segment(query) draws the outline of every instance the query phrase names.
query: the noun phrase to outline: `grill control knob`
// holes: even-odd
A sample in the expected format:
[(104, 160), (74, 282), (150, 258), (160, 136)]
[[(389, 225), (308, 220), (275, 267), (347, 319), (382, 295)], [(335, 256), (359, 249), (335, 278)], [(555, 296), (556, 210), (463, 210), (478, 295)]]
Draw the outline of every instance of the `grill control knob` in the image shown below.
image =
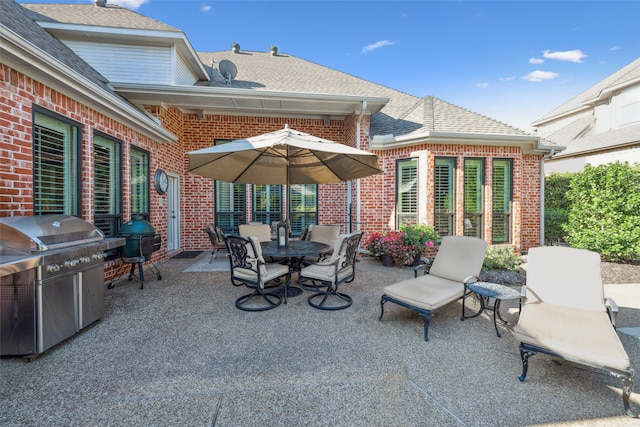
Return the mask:
[(60, 265), (54, 264), (50, 265), (49, 264), (46, 268), (47, 272), (59, 272), (60, 270)]
[(83, 256), (79, 258), (79, 261), (83, 263), (87, 263), (91, 262), (91, 258), (88, 256)]
[(76, 267), (79, 262), (79, 260), (77, 259), (73, 260), (69, 260), (65, 261), (65, 267)]

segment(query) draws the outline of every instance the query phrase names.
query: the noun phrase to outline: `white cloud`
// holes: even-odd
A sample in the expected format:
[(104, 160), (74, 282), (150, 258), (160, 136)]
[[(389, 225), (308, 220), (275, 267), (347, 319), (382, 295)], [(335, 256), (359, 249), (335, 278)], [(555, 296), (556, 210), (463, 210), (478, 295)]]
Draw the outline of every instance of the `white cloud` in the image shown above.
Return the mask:
[(516, 76), (510, 76), (506, 77), (500, 77), (499, 81), (514, 81), (516, 78)]
[(548, 50), (543, 51), (543, 57), (549, 59), (555, 59), (561, 61), (565, 61), (579, 63), (583, 62), (582, 60), (588, 56), (582, 52), (583, 51), (579, 50), (575, 50), (560, 52), (552, 52)]
[(539, 82), (553, 79), (559, 76), (557, 73), (549, 71), (544, 71), (536, 70), (526, 75), (521, 77), (524, 80), (531, 82)]
[(489, 85), (489, 83), (487, 82), (481, 82), (476, 84), (476, 87), (483, 89), (488, 87)]
[(387, 46), (394, 45), (395, 43), (388, 40), (383, 40), (378, 42), (370, 44), (361, 49), (361, 53), (367, 53), (382, 47)]
[(136, 10), (142, 5), (148, 2), (148, 0), (108, 0), (108, 3), (118, 5), (128, 9)]
[(531, 64), (540, 64), (544, 63), (544, 59), (538, 58), (532, 58), (534, 57), (530, 58), (528, 62)]
[(620, 46), (615, 45), (615, 46), (612, 47), (608, 50), (613, 51), (621, 50), (624, 49)]

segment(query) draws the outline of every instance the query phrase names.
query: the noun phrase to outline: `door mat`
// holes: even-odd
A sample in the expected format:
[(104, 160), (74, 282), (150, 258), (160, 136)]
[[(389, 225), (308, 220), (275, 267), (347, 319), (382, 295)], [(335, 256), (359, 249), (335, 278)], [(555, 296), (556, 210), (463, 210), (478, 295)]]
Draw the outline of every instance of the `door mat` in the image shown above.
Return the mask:
[(182, 251), (182, 252), (178, 254), (171, 257), (171, 259), (177, 259), (194, 258), (201, 254), (204, 251)]

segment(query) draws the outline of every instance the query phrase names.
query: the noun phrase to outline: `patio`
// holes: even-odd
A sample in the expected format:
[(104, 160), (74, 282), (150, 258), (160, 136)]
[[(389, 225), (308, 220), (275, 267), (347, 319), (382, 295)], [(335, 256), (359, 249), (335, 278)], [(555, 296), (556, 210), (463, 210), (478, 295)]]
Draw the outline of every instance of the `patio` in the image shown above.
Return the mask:
[[(145, 289), (123, 280), (106, 292), (106, 315), (100, 322), (28, 363), (19, 358), (0, 359), (0, 425), (19, 425), (278, 426), (306, 425), (321, 426), (390, 426), (567, 425), (616, 426), (637, 425), (637, 421), (625, 416), (620, 396), (620, 383), (610, 374), (567, 363), (553, 363), (543, 354), (532, 357), (526, 382), (517, 381), (522, 366), (511, 328), (501, 327), (502, 338), (497, 337), (488, 314), (461, 322), (459, 301), (437, 312), (431, 323), (429, 343), (422, 340), (422, 320), (416, 313), (396, 306), (386, 307), (384, 321), (378, 321), (381, 287), (412, 275), (410, 268), (386, 268), (377, 259), (361, 258), (355, 282), (341, 288), (355, 299), (352, 308), (336, 312), (319, 311), (307, 305), (306, 293), (271, 311), (250, 314), (236, 309), (232, 301), (247, 290), (230, 286), (228, 272), (183, 272), (202, 258), (210, 259), (207, 251), (195, 259), (171, 259), (159, 265), (163, 280), (146, 280)], [(640, 285), (605, 285), (605, 291), (621, 306), (618, 327), (640, 326)], [(636, 370), (640, 373), (640, 339), (623, 333), (619, 334)], [(504, 301), (505, 318), (515, 320), (517, 301)], [(637, 410), (640, 405), (637, 383), (631, 405)]]

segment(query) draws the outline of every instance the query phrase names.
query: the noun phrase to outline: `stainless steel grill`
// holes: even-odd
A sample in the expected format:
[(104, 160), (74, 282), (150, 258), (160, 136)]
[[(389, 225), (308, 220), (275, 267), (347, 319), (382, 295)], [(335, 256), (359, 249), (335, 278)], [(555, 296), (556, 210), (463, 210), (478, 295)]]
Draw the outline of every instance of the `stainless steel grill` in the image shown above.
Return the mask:
[(106, 239), (103, 233), (92, 224), (74, 216), (64, 215), (45, 215), (4, 218), (0, 218), (0, 355), (20, 355), (39, 354), (71, 336), (104, 316), (104, 260), (107, 250), (124, 245), (124, 238)]

